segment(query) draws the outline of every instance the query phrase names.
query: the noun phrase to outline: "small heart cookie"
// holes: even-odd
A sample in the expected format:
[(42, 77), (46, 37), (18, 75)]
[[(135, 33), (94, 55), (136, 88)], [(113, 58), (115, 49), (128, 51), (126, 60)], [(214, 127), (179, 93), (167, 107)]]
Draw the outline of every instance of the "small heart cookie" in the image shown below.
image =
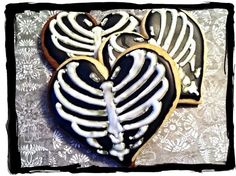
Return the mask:
[(179, 70), (182, 88), (181, 92), (180, 103), (197, 104), (201, 103), (201, 89), (203, 76), (204, 66), (204, 54), (205, 52), (203, 35), (199, 27), (192, 18), (191, 18), (184, 12), (179, 10), (173, 9), (153, 9), (148, 12), (145, 16), (142, 21), (141, 28), (141, 33), (148, 39), (148, 43), (159, 46), (164, 49), (177, 64)]
[(101, 43), (106, 37), (115, 32), (122, 31), (134, 31), (139, 24), (139, 22), (137, 18), (123, 11), (111, 13), (103, 18), (100, 24), (97, 24), (96, 20), (92, 16), (87, 13), (81, 12), (61, 12), (54, 16), (50, 18), (44, 26), (41, 33), (41, 43), (43, 52), (46, 58), (53, 67), (56, 68), (68, 58), (81, 55), (95, 57), (96, 59), (97, 51)]
[(57, 70), (50, 82), (49, 97), (52, 111), (61, 127), (91, 148), (90, 149), (99, 154), (108, 156), (118, 161), (125, 166), (130, 166), (135, 160), (141, 148), (148, 141), (161, 125), (173, 112), (176, 107), (180, 94), (180, 82), (176, 65), (166, 52), (159, 47), (148, 44), (144, 44), (133, 47), (126, 50), (118, 57), (111, 70), (108, 70), (104, 64), (93, 58), (84, 56), (67, 59)]

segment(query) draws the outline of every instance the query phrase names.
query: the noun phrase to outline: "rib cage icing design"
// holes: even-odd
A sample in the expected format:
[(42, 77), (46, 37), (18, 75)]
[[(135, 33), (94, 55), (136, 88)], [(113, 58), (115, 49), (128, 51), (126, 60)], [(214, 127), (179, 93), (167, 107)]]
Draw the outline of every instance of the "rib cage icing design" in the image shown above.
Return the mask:
[[(138, 48), (128, 52), (117, 61), (110, 73), (105, 66), (96, 60), (88, 57), (80, 57), (76, 59), (72, 59), (59, 68), (52, 81), (50, 91), (53, 92), (50, 98), (52, 102), (52, 109), (61, 119), (64, 127), (70, 128), (77, 135), (81, 138), (98, 153), (104, 155), (109, 155), (117, 159), (121, 162), (130, 162), (132, 156), (147, 140), (151, 136), (146, 136), (149, 132), (154, 133), (163, 120), (159, 117), (168, 112), (170, 107), (174, 106), (173, 102), (177, 96), (175, 91), (175, 83), (172, 76), (167, 72), (166, 61), (154, 51), (146, 48)], [(169, 97), (168, 103), (162, 102)]]
[(155, 45), (162, 47), (173, 59), (177, 64), (179, 68), (180, 77), (182, 85), (182, 98), (188, 98), (188, 95), (192, 95), (192, 96), (196, 101), (200, 101), (201, 91), (201, 86), (204, 64), (203, 62), (204, 58), (204, 48), (203, 37), (201, 32), (199, 28), (193, 20), (189, 17), (184, 12), (173, 9), (154, 9), (148, 12), (142, 23), (144, 29), (143, 34), (149, 37), (148, 42)]
[[(120, 32), (113, 34), (108, 38), (100, 51), (99, 55), (101, 56), (105, 54), (109, 56), (109, 60), (105, 60), (104, 63), (108, 68), (112, 68), (115, 61), (119, 54), (129, 47), (134, 46), (141, 43), (149, 43), (153, 45), (159, 46), (169, 54), (170, 56), (177, 64), (180, 76), (182, 89), (181, 95), (180, 99), (192, 99), (199, 103), (201, 96), (201, 86), (203, 73), (204, 63), (204, 51), (203, 40), (201, 32), (197, 25), (187, 16), (184, 12), (173, 9), (155, 9), (148, 12), (142, 21), (141, 34), (134, 32)], [(181, 102), (186, 103), (186, 101), (180, 101)]]
[[(139, 22), (134, 16), (130, 15), (127, 12), (121, 11), (120, 12), (112, 13), (103, 18), (99, 26), (94, 18), (87, 13), (81, 12), (60, 12), (49, 22), (48, 27), (49, 29), (46, 31), (48, 39), (52, 46), (46, 46), (46, 47), (52, 55), (59, 50), (61, 52), (64, 54), (61, 56), (51, 56), (60, 64), (65, 60), (70, 57), (78, 56), (82, 55), (87, 56), (91, 56), (96, 58), (98, 48), (103, 40), (105, 38), (111, 34), (118, 31), (134, 31), (137, 26), (138, 26)], [(54, 47), (55, 47), (51, 52), (50, 50)]]

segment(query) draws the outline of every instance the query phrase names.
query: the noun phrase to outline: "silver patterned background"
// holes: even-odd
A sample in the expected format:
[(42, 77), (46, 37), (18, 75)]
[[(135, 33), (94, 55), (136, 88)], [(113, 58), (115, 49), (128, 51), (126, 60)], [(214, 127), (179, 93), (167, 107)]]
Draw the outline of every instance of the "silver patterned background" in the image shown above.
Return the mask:
[[(226, 160), (229, 142), (226, 131), (226, 98), (227, 76), (224, 72), (225, 48), (225, 31), (226, 27), (227, 11), (223, 9), (211, 9), (209, 10), (193, 10), (189, 12), (199, 24), (205, 36), (207, 47), (207, 51), (206, 70), (203, 83), (203, 103), (196, 108), (178, 108), (164, 126), (158, 130), (153, 137), (141, 151), (136, 161), (136, 165), (150, 165), (166, 163), (182, 163), (193, 164), (202, 163), (223, 164)], [(57, 11), (42, 11), (38, 12), (30, 11), (26, 11), (16, 15), (15, 28), (15, 48), (16, 70), (16, 103), (18, 134), (18, 145), (21, 156), (21, 163), (22, 167), (44, 166), (63, 166), (73, 164), (78, 164), (82, 167), (87, 167), (92, 165), (114, 167), (119, 166), (118, 164), (105, 158), (92, 153), (78, 142), (65, 135), (53, 121), (53, 115), (49, 113), (47, 102), (47, 86), (52, 74), (52, 69), (43, 58), (40, 47), (40, 33), (43, 25), (50, 16), (57, 13)], [(98, 21), (110, 11), (92, 11), (91, 13)], [(126, 10), (141, 18), (145, 12), (140, 10)]]

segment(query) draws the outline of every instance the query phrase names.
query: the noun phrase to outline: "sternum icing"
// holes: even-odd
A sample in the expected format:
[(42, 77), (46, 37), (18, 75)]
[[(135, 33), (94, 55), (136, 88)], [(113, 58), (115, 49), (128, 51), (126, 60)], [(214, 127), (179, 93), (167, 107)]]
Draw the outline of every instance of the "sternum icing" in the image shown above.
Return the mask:
[(102, 91), (103, 89), (104, 99), (106, 104), (106, 108), (108, 116), (108, 120), (109, 124), (107, 131), (109, 132), (109, 136), (113, 144), (113, 145), (110, 151), (109, 152), (110, 154), (119, 158), (119, 160), (123, 161), (125, 155), (129, 153), (129, 149), (127, 149), (125, 148), (125, 144), (123, 141), (123, 132), (124, 130), (120, 123), (119, 118), (116, 111), (116, 106), (113, 100), (114, 100), (114, 96), (112, 91), (113, 83), (110, 81), (106, 81), (101, 85)]
[(97, 56), (97, 51), (102, 41), (102, 33), (103, 31), (101, 27), (97, 26), (93, 28), (92, 31), (94, 34), (95, 49), (94, 51), (95, 59)]

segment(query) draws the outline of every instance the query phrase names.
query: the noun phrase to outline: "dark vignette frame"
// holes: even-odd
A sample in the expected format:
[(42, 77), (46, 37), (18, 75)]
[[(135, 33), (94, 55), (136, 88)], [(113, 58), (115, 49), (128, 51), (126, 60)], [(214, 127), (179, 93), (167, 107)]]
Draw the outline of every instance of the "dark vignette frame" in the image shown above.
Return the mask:
[[(8, 164), (9, 170), (12, 174), (21, 173), (44, 172), (54, 170), (75, 173), (82, 172), (93, 173), (102, 172), (104, 173), (120, 171), (127, 172), (155, 172), (167, 170), (190, 170), (200, 172), (207, 170), (213, 170), (217, 171), (230, 170), (235, 168), (234, 138), (233, 109), (233, 75), (234, 77), (233, 64), (234, 38), (234, 21), (233, 17), (234, 13), (234, 8), (233, 4), (227, 3), (216, 3), (190, 4), (192, 5), (180, 4), (176, 5), (170, 4), (141, 4), (106, 2), (108, 3), (97, 2), (99, 3), (88, 3), (66, 4), (37, 3), (33, 4), (26, 3), (10, 4), (6, 5), (5, 16), (6, 16), (5, 29), (5, 35), (6, 39), (5, 43), (7, 60), (6, 65), (7, 70), (8, 102), (8, 120), (6, 124), (6, 128), (8, 133)], [(72, 165), (60, 167), (41, 166), (37, 167), (31, 167), (21, 168), (20, 152), (18, 150), (17, 123), (16, 125), (17, 116), (15, 106), (16, 73), (14, 49), (14, 29), (15, 15), (18, 13), (22, 13), (26, 10), (38, 11), (43, 10), (71, 10), (84, 11), (97, 10), (120, 9), (144, 9), (146, 8), (179, 8), (189, 10), (220, 8), (228, 11), (226, 26), (226, 51), (225, 58), (229, 58), (224, 62), (228, 61), (228, 70), (226, 104), (227, 128), (227, 135), (229, 139), (229, 144), (227, 160), (224, 164), (160, 164), (152, 166), (139, 166), (135, 168), (126, 168), (120, 167), (116, 168), (104, 167), (98, 167), (94, 166), (87, 168), (78, 168), (79, 165)]]

